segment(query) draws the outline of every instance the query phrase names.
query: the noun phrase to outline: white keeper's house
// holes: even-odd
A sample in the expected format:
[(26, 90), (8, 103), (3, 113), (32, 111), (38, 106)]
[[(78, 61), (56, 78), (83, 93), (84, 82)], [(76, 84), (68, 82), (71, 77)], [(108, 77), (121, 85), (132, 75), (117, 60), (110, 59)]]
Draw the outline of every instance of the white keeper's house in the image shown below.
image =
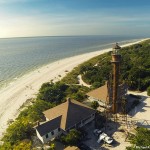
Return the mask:
[(35, 127), (37, 136), (43, 142), (41, 143), (45, 143), (53, 139), (54, 138), (59, 137), (63, 132), (63, 134), (67, 134), (69, 130), (75, 128), (79, 128), (83, 126), (92, 121), (95, 117), (95, 115), (96, 111), (89, 107), (77, 101), (73, 100), (70, 100), (68, 97), (68, 100), (66, 102), (59, 105), (55, 107), (45, 111), (43, 113), (46, 119), (46, 121), (45, 122), (40, 124), (40, 123)]

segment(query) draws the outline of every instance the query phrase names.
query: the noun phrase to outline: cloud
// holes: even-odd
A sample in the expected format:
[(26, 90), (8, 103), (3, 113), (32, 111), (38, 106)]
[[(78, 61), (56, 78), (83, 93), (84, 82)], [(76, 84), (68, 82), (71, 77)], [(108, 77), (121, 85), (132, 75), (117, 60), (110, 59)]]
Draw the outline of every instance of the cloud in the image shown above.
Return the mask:
[[(15, 14), (17, 13), (10, 13), (1, 11), (0, 16), (0, 21), (1, 37), (31, 36), (48, 35), (74, 35), (101, 34), (134, 34), (140, 32), (141, 34), (147, 31), (149, 31), (148, 29), (149, 25), (145, 26), (143, 29), (143, 25), (150, 21), (150, 18), (145, 14), (136, 14), (131, 16), (124, 14), (119, 14), (117, 15), (104, 12), (86, 12), (70, 13), (56, 12), (58, 13), (52, 12), (54, 13), (47, 12), (42, 13), (37, 11), (33, 9), (34, 13), (24, 13), (26, 14), (21, 13)], [(7, 0), (10, 2), (14, 2), (21, 1), (21, 0)], [(26, 0), (22, 0), (22, 3), (23, 1), (28, 1)], [(3, 1), (1, 0), (0, 0), (1, 3)]]
[(9, 4), (14, 3), (20, 3), (30, 1), (28, 0), (0, 0), (0, 4), (6, 4), (11, 3)]

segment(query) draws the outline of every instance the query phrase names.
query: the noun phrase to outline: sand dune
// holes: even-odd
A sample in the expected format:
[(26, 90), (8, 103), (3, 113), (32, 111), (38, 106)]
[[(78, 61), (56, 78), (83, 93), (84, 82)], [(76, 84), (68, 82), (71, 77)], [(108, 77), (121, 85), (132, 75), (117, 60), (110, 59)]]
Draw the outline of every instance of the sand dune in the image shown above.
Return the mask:
[[(109, 51), (111, 50), (111, 48), (109, 49), (102, 50), (100, 51), (92, 52), (72, 57), (60, 60), (45, 66), (26, 75), (18, 79), (13, 83), (4, 89), (0, 91), (0, 137), (2, 137), (2, 133), (6, 130), (7, 126), (7, 121), (10, 119), (14, 119), (17, 115), (18, 110), (23, 103), (28, 99), (35, 97), (39, 89), (44, 82), (47, 82), (53, 79), (55, 81), (60, 80), (60, 77), (57, 75), (61, 75), (63, 78), (66, 74), (65, 70), (71, 71), (73, 68), (86, 61), (93, 57)], [(132, 43), (124, 45), (121, 47), (127, 46), (143, 41), (144, 39), (137, 42)]]

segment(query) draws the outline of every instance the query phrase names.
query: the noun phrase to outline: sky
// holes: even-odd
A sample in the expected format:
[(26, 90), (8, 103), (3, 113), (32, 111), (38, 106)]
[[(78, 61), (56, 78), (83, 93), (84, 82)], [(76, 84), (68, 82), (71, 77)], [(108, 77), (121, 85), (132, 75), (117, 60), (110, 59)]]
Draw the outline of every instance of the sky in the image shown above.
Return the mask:
[(55, 36), (78, 35), (134, 35), (150, 37), (150, 0), (0, 0), (0, 38), (13, 37), (18, 37), (41, 36)]

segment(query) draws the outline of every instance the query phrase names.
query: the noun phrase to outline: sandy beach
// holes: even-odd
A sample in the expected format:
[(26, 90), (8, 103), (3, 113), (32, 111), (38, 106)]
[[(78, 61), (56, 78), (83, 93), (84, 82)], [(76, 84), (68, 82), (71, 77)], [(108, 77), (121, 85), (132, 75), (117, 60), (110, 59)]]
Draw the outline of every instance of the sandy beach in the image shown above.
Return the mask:
[[(68, 58), (57, 61), (53, 63), (47, 65), (30, 73), (25, 75), (9, 85), (9, 86), (4, 89), (3, 88), (0, 92), (0, 139), (2, 136), (4, 131), (6, 130), (7, 126), (7, 121), (10, 119), (15, 119), (18, 113), (18, 110), (26, 100), (35, 97), (38, 92), (39, 89), (44, 82), (47, 82), (53, 79), (54, 81), (58, 81), (59, 80), (66, 75), (66, 70), (70, 71), (75, 67), (91, 58), (109, 51), (112, 49), (110, 48), (108, 49), (102, 50), (88, 53)], [(136, 42), (124, 45), (120, 45), (123, 47), (138, 43), (144, 40), (146, 39), (144, 39)], [(61, 78), (58, 76), (61, 75)]]

